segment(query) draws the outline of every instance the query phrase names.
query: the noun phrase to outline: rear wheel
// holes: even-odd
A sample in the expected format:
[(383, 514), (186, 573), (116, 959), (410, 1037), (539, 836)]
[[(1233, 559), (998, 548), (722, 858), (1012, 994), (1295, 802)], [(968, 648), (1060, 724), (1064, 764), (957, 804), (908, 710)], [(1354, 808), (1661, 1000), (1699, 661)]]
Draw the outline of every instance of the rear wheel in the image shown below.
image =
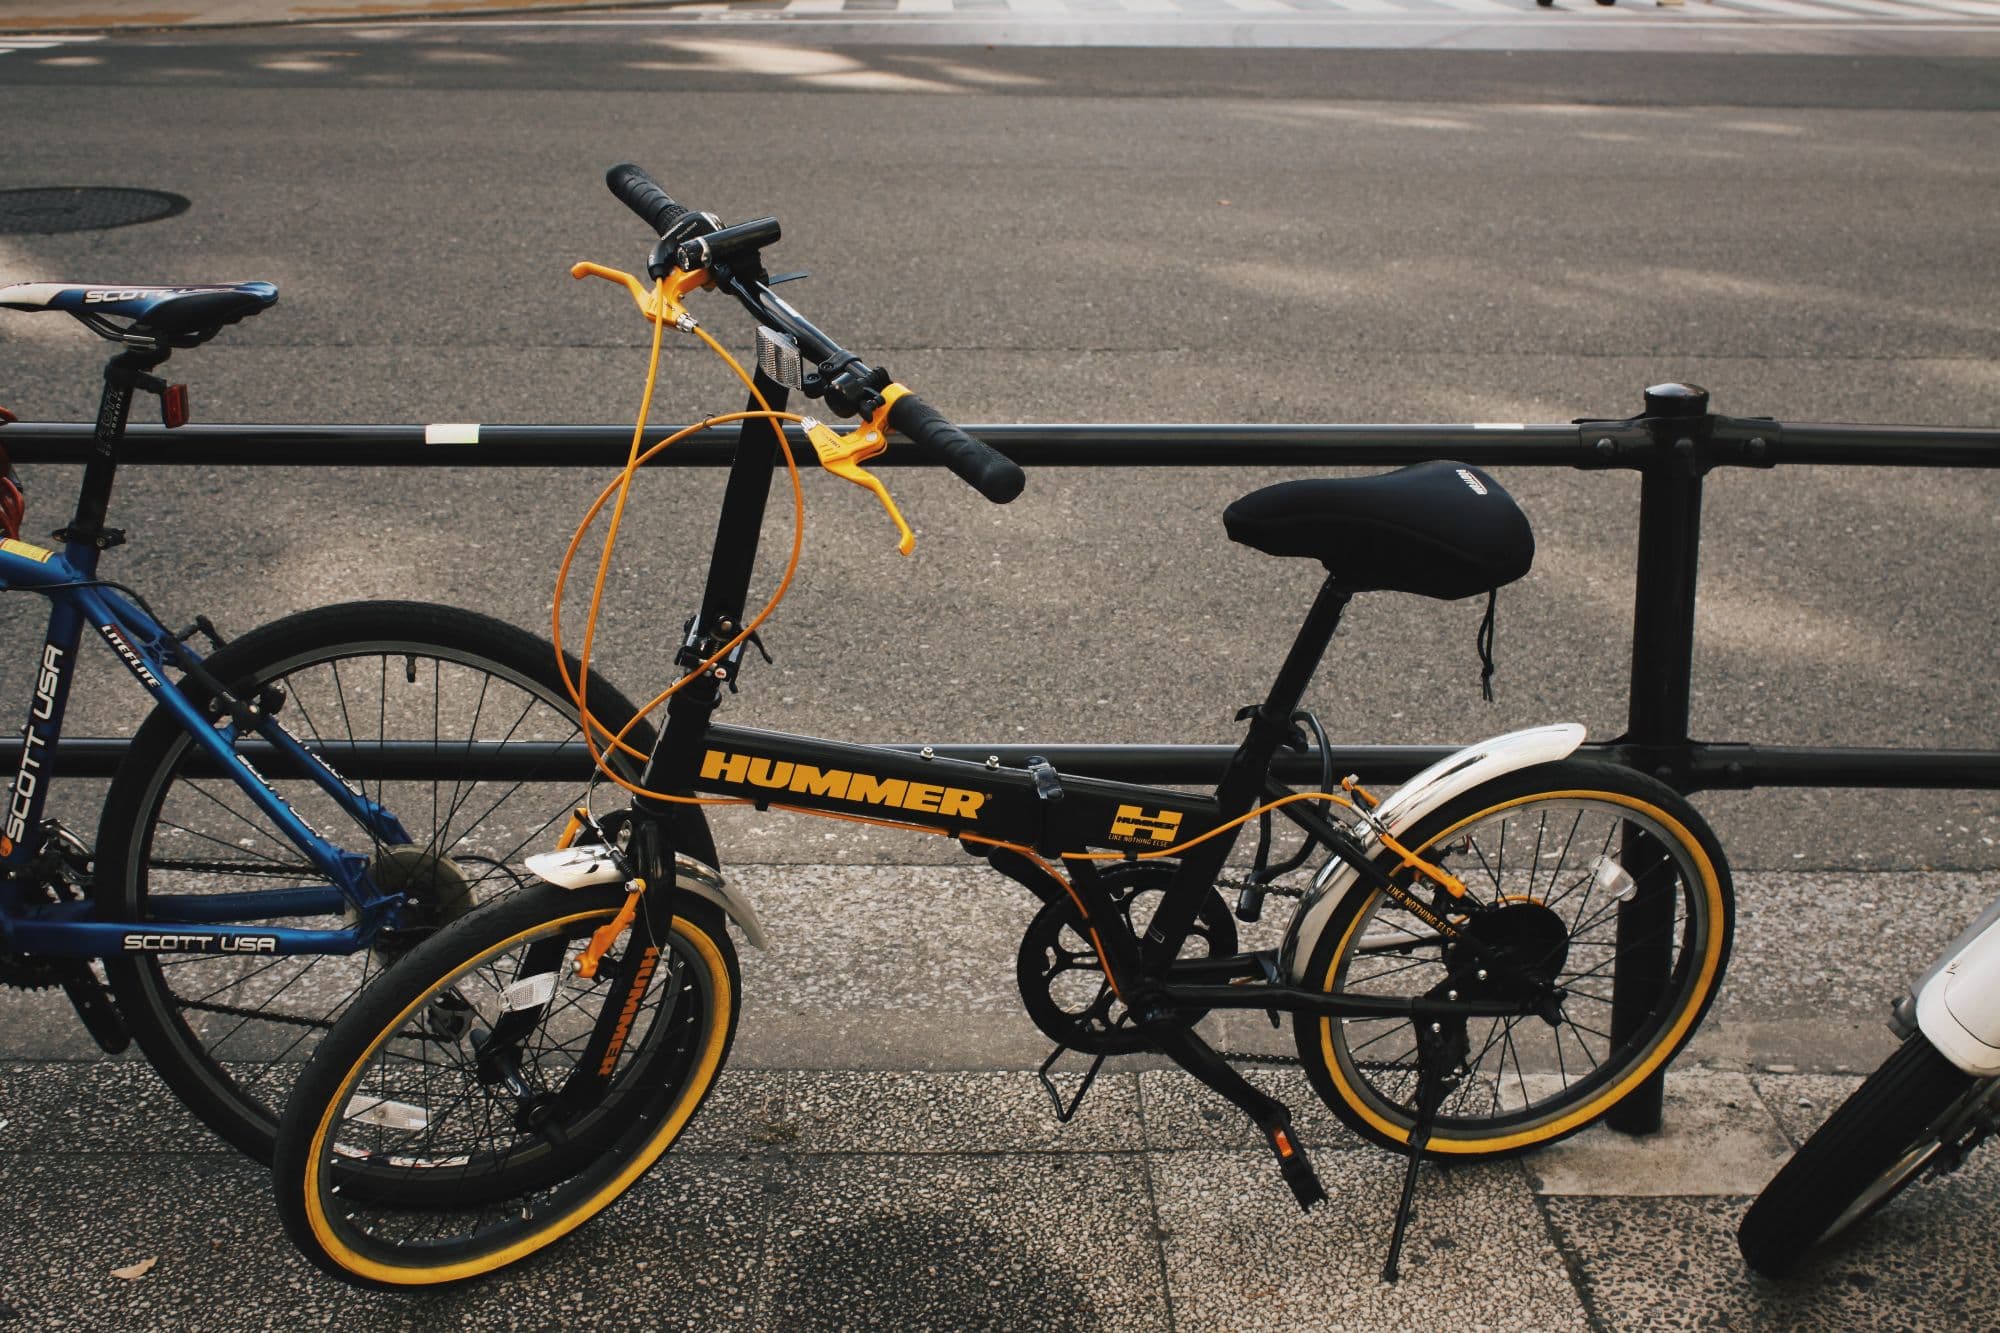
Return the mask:
[(1905, 1041), (1796, 1152), (1747, 1211), (1738, 1231), (1739, 1246), (1750, 1267), (1771, 1277), (1791, 1272), (1811, 1249), (1874, 1212), (1940, 1159), (1954, 1161), (1973, 1135), (1983, 1135), (2000, 1081), (1976, 1078), (1954, 1066), (1919, 1032)]
[(714, 908), (679, 894), (646, 893), (591, 980), (578, 975), (575, 962), (597, 930), (613, 922), (627, 898), (617, 885), (572, 891), (541, 883), (489, 905), (429, 938), (368, 989), (328, 1036), (300, 1078), (280, 1129), (274, 1169), (281, 1218), (293, 1242), (322, 1270), (358, 1286), (396, 1288), (456, 1282), (499, 1269), (559, 1239), (613, 1202), (673, 1144), (713, 1085), (733, 1039), (740, 977), (735, 951)]
[[(106, 969), (133, 1034), (157, 1070), (192, 1111), (235, 1146), (268, 1163), (277, 1119), (298, 1069), (359, 988), (418, 937), (519, 880), (521, 857), (552, 846), (585, 786), (588, 770), (554, 758), (553, 748), (581, 738), (578, 716), (545, 640), (483, 615), (416, 603), (375, 602), (311, 610), (242, 635), (208, 658), (208, 669), (247, 702), (284, 693), (277, 719), (310, 748), (349, 746), (334, 767), (399, 820), (410, 841), (388, 844), (350, 816), (307, 777), (266, 764), (263, 776), (319, 835), (368, 860), (373, 881), (409, 900), (395, 929), (353, 955), (143, 954), (109, 958)], [(253, 896), (281, 889), (326, 889), (331, 885), (234, 781), (205, 765), (190, 735), (162, 708), (144, 723), (108, 793), (97, 841), (96, 894), (106, 918), (166, 926), (194, 921), (336, 929), (344, 917), (260, 907)], [(503, 775), (432, 776), (385, 766), (397, 745), (439, 756), (432, 773), (478, 746), (498, 746), (511, 766)], [(632, 716), (633, 705), (604, 682), (593, 680), (587, 695), (593, 714), (616, 728)], [(217, 915), (222, 895), (250, 896), (249, 905)]]
[[(1406, 1145), (1415, 1124), (1421, 1052), (1445, 1068), (1446, 1090), (1425, 1152), (1450, 1156), (1504, 1155), (1551, 1142), (1586, 1126), (1664, 1066), (1690, 1037), (1719, 987), (1731, 938), (1733, 903), (1726, 863), (1712, 834), (1684, 798), (1623, 766), (1571, 760), (1524, 769), (1479, 786), (1419, 820), (1402, 843), (1466, 884), (1471, 911), (1422, 881), (1416, 895), (1478, 939), (1483, 951), (1452, 943), (1384, 892), (1358, 882), (1335, 907), (1307, 960), (1304, 983), (1322, 991), (1370, 996), (1530, 1004), (1554, 988), (1561, 998), (1547, 1013), (1443, 1019), (1420, 1035), (1407, 1017), (1299, 1018), (1294, 1026), (1299, 1052), (1318, 1094), (1359, 1134), (1392, 1149)], [(1628, 987), (1614, 1007), (1613, 977), (1651, 966), (1664, 981), (1651, 996)], [(1386, 854), (1379, 867), (1398, 883), (1411, 884), (1415, 873)], [(1644, 936), (1632, 929), (1641, 914), (1653, 922)], [(1513, 960), (1513, 968), (1492, 966), (1495, 955)]]

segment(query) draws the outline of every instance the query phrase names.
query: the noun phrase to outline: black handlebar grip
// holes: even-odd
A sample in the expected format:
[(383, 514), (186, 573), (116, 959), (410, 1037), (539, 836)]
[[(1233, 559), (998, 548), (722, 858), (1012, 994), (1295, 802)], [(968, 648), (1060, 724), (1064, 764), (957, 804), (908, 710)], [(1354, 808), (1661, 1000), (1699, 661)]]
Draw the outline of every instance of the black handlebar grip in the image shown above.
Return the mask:
[(674, 201), (641, 167), (627, 163), (611, 167), (606, 174), (606, 181), (612, 193), (650, 226), (655, 236), (664, 235), (674, 223), (691, 211)]
[(990, 501), (1000, 505), (1015, 499), (1023, 490), (1026, 476), (1017, 464), (965, 432), (911, 393), (898, 397), (888, 410), (888, 424), (906, 437), (937, 454), (948, 468)]

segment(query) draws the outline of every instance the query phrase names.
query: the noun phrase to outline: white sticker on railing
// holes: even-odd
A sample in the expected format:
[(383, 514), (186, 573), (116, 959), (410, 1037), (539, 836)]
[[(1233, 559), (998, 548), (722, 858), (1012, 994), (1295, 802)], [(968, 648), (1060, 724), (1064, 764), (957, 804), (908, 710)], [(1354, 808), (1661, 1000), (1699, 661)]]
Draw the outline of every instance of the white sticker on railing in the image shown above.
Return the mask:
[(555, 972), (546, 972), (535, 976), (520, 979), (504, 988), (501, 994), (503, 1012), (512, 1012), (541, 1007), (551, 999), (556, 989), (557, 977)]
[(476, 423), (434, 423), (425, 426), (425, 441), (427, 445), (448, 444), (479, 444), (480, 425)]
[(1472, 423), (1475, 430), (1525, 430), (1527, 426), (1523, 423), (1489, 422)]

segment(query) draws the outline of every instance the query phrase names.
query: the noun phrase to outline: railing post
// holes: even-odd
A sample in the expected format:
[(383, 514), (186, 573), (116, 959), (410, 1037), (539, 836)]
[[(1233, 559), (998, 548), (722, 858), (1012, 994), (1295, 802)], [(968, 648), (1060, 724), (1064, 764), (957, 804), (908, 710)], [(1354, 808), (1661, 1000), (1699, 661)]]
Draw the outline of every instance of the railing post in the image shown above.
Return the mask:
[[(1628, 728), (1624, 740), (1657, 777), (1680, 790), (1686, 786), (1694, 619), (1708, 422), (1708, 393), (1695, 385), (1661, 384), (1645, 391), (1646, 412), (1656, 445), (1654, 457), (1642, 470)], [(1618, 909), (1617, 936), (1620, 964), (1614, 979), (1611, 1031), (1614, 1044), (1626, 1039), (1656, 1004), (1669, 981), (1675, 894), (1670, 884), (1642, 893)], [(1654, 1133), (1662, 1126), (1664, 1070), (1621, 1101), (1606, 1118), (1611, 1127), (1630, 1134)], [(1627, 869), (1643, 882), (1639, 867), (1664, 855), (1642, 835), (1630, 835), (1622, 853)]]

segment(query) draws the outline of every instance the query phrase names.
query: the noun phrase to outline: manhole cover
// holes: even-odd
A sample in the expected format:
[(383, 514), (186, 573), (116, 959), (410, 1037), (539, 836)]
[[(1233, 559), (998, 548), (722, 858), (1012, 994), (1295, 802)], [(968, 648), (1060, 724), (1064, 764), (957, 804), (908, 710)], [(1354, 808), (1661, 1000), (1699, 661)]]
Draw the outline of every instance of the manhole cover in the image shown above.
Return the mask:
[(172, 193), (146, 189), (106, 187), (49, 187), (0, 190), (0, 234), (49, 234), (104, 229), (154, 221), (179, 214), (189, 207), (189, 200)]

